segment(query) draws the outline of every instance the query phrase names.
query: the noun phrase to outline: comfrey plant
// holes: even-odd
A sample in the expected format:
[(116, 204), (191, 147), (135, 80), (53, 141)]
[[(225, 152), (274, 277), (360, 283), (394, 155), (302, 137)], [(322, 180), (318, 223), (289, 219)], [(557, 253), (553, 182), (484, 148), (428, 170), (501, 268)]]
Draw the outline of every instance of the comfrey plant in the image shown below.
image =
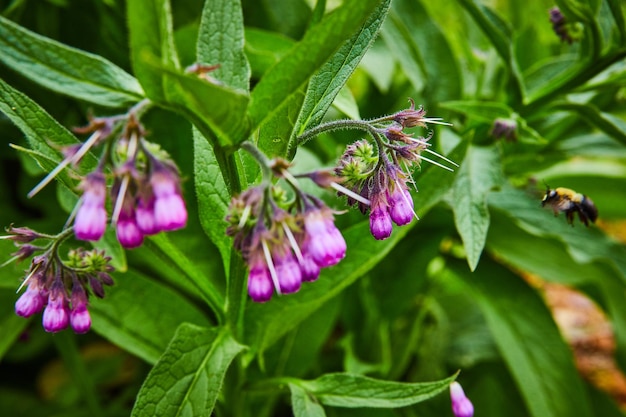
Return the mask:
[[(0, 14), (0, 136), (16, 142), (2, 157), (0, 219), (7, 228), (0, 245), (6, 265), (0, 269), (0, 363), (0, 410), (19, 415), (25, 404), (37, 408), (30, 414), (246, 417), (352, 415), (343, 408), (385, 408), (384, 415), (457, 416), (518, 413), (534, 417), (593, 416), (594, 407), (612, 411), (607, 399), (585, 386), (539, 286), (540, 277), (590, 290), (614, 325), (618, 354), (626, 331), (622, 317), (625, 250), (601, 230), (621, 214), (624, 135), (619, 119), (626, 47), (623, 5), (613, 0), (559, 0), (557, 13), (552, 3), (502, 1), (495, 9), (480, 0), (459, 0), (441, 5), (422, 0), (262, 1), (212, 0), (194, 1), (144, 0), (73, 2), (14, 2)], [(603, 217), (588, 228), (571, 227), (540, 208), (543, 180), (555, 187), (569, 187), (592, 197)], [(41, 391), (8, 379), (25, 363)], [(24, 199), (37, 174), (46, 178)]]
[[(24, 260), (40, 252), (44, 252), (32, 258), (31, 266), (20, 288), (27, 286), (27, 291), (16, 301), (15, 310), (18, 315), (28, 317), (43, 310), (43, 328), (49, 332), (57, 332), (66, 328), (70, 323), (75, 333), (85, 333), (91, 328), (91, 320), (87, 309), (89, 293), (104, 298), (103, 285), (112, 285), (113, 281), (108, 273), (113, 271), (110, 260), (103, 251), (70, 250), (66, 262), (61, 259), (59, 252), (62, 243), (73, 234), (76, 239), (86, 241), (99, 241), (104, 235), (109, 219), (106, 207), (108, 187), (110, 190), (112, 210), (110, 220), (121, 246), (128, 249), (139, 247), (147, 236), (184, 227), (187, 221), (187, 211), (181, 195), (180, 178), (176, 165), (158, 145), (148, 142), (138, 118), (150, 103), (144, 100), (124, 115), (92, 119), (87, 127), (75, 129), (76, 133), (92, 133), (83, 144), (66, 146), (60, 149), (65, 157), (28, 195), (32, 198), (64, 169), (70, 166), (76, 169), (87, 154), (100, 146), (102, 150), (95, 169), (83, 176), (77, 187), (81, 195), (62, 232), (53, 236), (36, 232), (27, 228), (8, 227), (6, 239), (14, 241), (20, 248), (8, 262)], [(35, 240), (48, 240), (49, 244), (43, 247), (30, 244)]]

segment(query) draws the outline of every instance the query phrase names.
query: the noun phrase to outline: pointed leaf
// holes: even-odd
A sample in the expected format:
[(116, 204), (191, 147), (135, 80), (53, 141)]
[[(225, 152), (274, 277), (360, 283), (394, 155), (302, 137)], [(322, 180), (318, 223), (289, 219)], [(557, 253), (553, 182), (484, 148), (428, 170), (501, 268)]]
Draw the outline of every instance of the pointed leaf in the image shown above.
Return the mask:
[(380, 380), (356, 374), (337, 373), (333, 374), (326, 374), (314, 381), (301, 381), (296, 384), (305, 389), (309, 394), (313, 395), (323, 404), (332, 406), (353, 408), (358, 407), (391, 408), (403, 407), (424, 401), (448, 389), (449, 385), (456, 379), (457, 374), (439, 381), (422, 383), (408, 383)]
[(310, 78), (341, 46), (341, 40), (349, 38), (366, 20), (378, 4), (379, 0), (347, 0), (338, 8), (323, 18), (321, 22), (313, 26), (285, 57), (266, 73), (254, 89), (252, 93), (249, 113), (253, 130), (277, 113), (291, 100), (291, 96), (299, 90)]
[(216, 246), (222, 255), (225, 271), (229, 270), (232, 243), (232, 239), (226, 235), (226, 223), (225, 219), (230, 201), (230, 194), (214, 152), (208, 141), (195, 128), (193, 132), (194, 140), (194, 168), (196, 193), (198, 200), (199, 215), (201, 224), (206, 234)]
[(477, 265), (485, 243), (489, 224), (489, 215), (486, 198), (488, 193), (495, 187), (500, 185), (502, 177), (499, 153), (495, 147), (486, 147), (470, 146), (458, 172), (452, 191), (452, 205), (456, 226), (463, 241), (470, 269), (474, 270)]
[(540, 297), (528, 284), (505, 268), (492, 262), (481, 262), (481, 274), (471, 274), (457, 262), (444, 276), (462, 280), (466, 285), (467, 290), (474, 294), (490, 328), (492, 335), (518, 386), (533, 417), (558, 417), (572, 415), (587, 417), (594, 415), (591, 411), (589, 400), (583, 384), (574, 364), (571, 350), (563, 340), (550, 312)]
[(89, 307), (93, 322), (93, 329), (114, 343), (150, 363), (155, 363), (166, 348), (180, 323), (188, 322), (203, 326), (211, 326), (210, 322), (205, 316), (195, 305), (167, 287), (143, 276), (135, 272), (130, 271), (124, 274), (114, 274), (116, 285), (107, 289), (105, 298), (91, 301)]
[(320, 123), (323, 117), (363, 57), (374, 41), (389, 9), (390, 0), (384, 0), (380, 4), (368, 18), (364, 25), (360, 28), (358, 32), (345, 42), (330, 60), (320, 68), (318, 72), (310, 80), (304, 103), (295, 128), (297, 136), (302, 134), (306, 128), (312, 127)]
[(0, 16), (0, 61), (35, 82), (53, 91), (101, 106), (120, 107), (131, 105), (141, 100), (144, 94), (137, 80), (116, 65), (96, 55), (72, 48), (30, 31)]
[(138, 399), (131, 416), (189, 416), (210, 415), (221, 390), (225, 373), (233, 360), (244, 347), (236, 342), (226, 328), (215, 328), (209, 329), (183, 323), (177, 330), (166, 350), (149, 374), (138, 395)]
[[(62, 126), (43, 109), (29, 98), (0, 80), (0, 111), (6, 115), (24, 134), (33, 151), (29, 153), (46, 172), (52, 171), (63, 158), (59, 151), (53, 147), (51, 143), (58, 145), (70, 145), (78, 142), (74, 135)], [(69, 189), (73, 189), (73, 182), (65, 172), (61, 172), (57, 177)], [(87, 156), (86, 161), (86, 166), (94, 166), (95, 158)]]
[(290, 383), (289, 386), (291, 393), (291, 404), (294, 417), (325, 417), (326, 415), (324, 409), (313, 396), (308, 393), (296, 384)]
[(163, 75), (149, 62), (156, 57), (156, 61), (162, 66), (168, 68), (179, 68), (178, 59), (174, 44), (171, 6), (169, 0), (128, 0), (127, 5), (127, 14), (129, 29), (132, 65), (135, 74), (149, 98), (158, 101), (163, 99), (165, 94)]
[(626, 122), (619, 118), (609, 113), (601, 112), (596, 106), (589, 104), (565, 103), (561, 103), (554, 106), (558, 109), (575, 112), (581, 116), (581, 119), (590, 123), (610, 136), (621, 142), (622, 144), (626, 144)]
[(244, 24), (240, 1), (224, 0), (206, 0), (204, 6), (199, 29), (197, 45), (197, 59), (199, 63), (210, 64), (219, 64), (219, 68), (210, 75), (228, 86), (245, 91), (249, 90), (250, 67), (243, 51), (244, 47)]
[(0, 289), (0, 334), (2, 334), (2, 338), (0, 338), (0, 361), (12, 345), (24, 331), (30, 322), (30, 320), (16, 315), (14, 307), (15, 303), (22, 293), (16, 294), (15, 289)]

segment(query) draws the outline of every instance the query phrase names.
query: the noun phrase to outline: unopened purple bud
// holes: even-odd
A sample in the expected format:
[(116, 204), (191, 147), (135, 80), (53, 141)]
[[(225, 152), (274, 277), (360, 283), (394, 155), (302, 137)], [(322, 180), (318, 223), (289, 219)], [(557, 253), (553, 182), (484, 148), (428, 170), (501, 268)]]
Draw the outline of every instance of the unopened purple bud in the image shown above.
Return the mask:
[(301, 261), (300, 263), (301, 277), (302, 281), (311, 282), (317, 280), (319, 276), (321, 268), (314, 260), (310, 254), (307, 253), (303, 255), (302, 263)]
[(76, 238), (81, 240), (96, 241), (102, 237), (106, 229), (107, 215), (105, 207), (106, 193), (106, 183), (104, 175), (100, 172), (93, 172), (86, 177), (81, 184), (81, 187), (84, 191), (76, 216), (74, 224), (74, 230)]
[(187, 212), (185, 204), (180, 192), (179, 178), (177, 174), (164, 167), (155, 170), (150, 179), (155, 199), (154, 206), (154, 213), (157, 229), (164, 231), (170, 231), (182, 228), (186, 225), (187, 219)]
[(17, 315), (24, 317), (29, 317), (41, 311), (46, 303), (45, 293), (36, 282), (35, 277), (33, 277), (27, 289), (17, 301), (15, 305), (15, 311)]
[(103, 298), (105, 294), (103, 289), (102, 282), (93, 276), (89, 276), (89, 284), (95, 296), (99, 298)]
[(137, 206), (135, 212), (135, 214), (137, 225), (142, 233), (145, 235), (152, 235), (161, 231), (157, 226), (156, 221), (154, 207), (154, 199), (151, 199), (146, 202), (143, 198), (139, 198), (137, 202)]
[(300, 267), (292, 253), (290, 251), (281, 256), (277, 256), (275, 260), (275, 267), (281, 293), (288, 294), (298, 292), (301, 286), (302, 278)]
[(71, 301), (70, 323), (74, 331), (79, 334), (86, 333), (91, 328), (91, 320), (90, 315), (87, 309), (87, 296), (81, 284), (75, 282), (72, 290)]
[(413, 200), (408, 190), (396, 187), (394, 191), (390, 196), (389, 201), (389, 214), (394, 223), (400, 226), (406, 225), (412, 221), (414, 215), (413, 212)]
[(108, 274), (104, 272), (98, 272), (98, 279), (104, 284), (108, 286), (110, 286), (114, 285), (114, 282), (111, 276)]
[(69, 323), (69, 313), (68, 302), (62, 282), (58, 281), (50, 291), (48, 299), (48, 304), (45, 309), (43, 315), (43, 326), (45, 331), (54, 333), (65, 329)]
[(328, 267), (336, 264), (345, 257), (346, 247), (345, 240), (334, 224), (332, 214), (328, 208), (322, 209), (314, 209), (310, 210), (305, 213), (304, 222), (305, 230), (307, 235), (304, 246), (306, 251), (320, 267)]
[(452, 406), (452, 410), (455, 416), (456, 417), (473, 417), (474, 413), (474, 408), (472, 403), (466, 396), (463, 389), (459, 383), (455, 381), (450, 386), (450, 393)]
[(378, 240), (383, 240), (389, 238), (392, 232), (392, 220), (388, 210), (388, 207), (386, 199), (378, 194), (372, 199), (371, 211), (369, 216), (370, 224), (370, 230), (374, 238)]
[(2, 239), (8, 239), (13, 241), (17, 244), (29, 243), (42, 236), (40, 234), (27, 227), (13, 227), (11, 224), (6, 230), (9, 235), (0, 237)]
[(269, 270), (263, 261), (260, 260), (253, 263), (251, 266), (248, 278), (248, 293), (254, 302), (265, 302), (271, 299), (273, 292), (273, 286)]
[(125, 248), (130, 249), (138, 247), (143, 243), (144, 236), (137, 224), (135, 216), (134, 210), (131, 206), (130, 208), (122, 209), (116, 226), (117, 238), (121, 245)]

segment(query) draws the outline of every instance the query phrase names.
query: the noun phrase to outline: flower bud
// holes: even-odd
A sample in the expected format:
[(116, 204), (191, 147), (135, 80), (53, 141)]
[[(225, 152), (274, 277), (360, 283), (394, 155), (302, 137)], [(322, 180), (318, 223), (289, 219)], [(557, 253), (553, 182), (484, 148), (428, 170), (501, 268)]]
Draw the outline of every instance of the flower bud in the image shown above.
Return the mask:
[(455, 417), (473, 417), (474, 413), (474, 408), (472, 403), (466, 396), (460, 384), (455, 381), (450, 386), (450, 392), (453, 414), (454, 412)]
[(181, 195), (180, 188), (180, 179), (174, 171), (164, 166), (158, 165), (150, 177), (150, 181), (155, 199), (154, 206), (154, 213), (156, 226), (159, 230), (166, 231), (176, 230), (185, 227), (187, 220), (187, 213), (184, 201)]
[(260, 257), (250, 266), (250, 270), (248, 278), (248, 293), (254, 302), (265, 302), (271, 299), (273, 292), (273, 286), (269, 271), (269, 270), (262, 257)]
[(80, 187), (84, 190), (74, 223), (74, 230), (76, 238), (81, 240), (96, 241), (102, 237), (106, 229), (107, 215), (105, 207), (106, 193), (106, 181), (103, 173), (99, 172), (93, 172), (84, 179)]
[(392, 220), (388, 210), (386, 198), (379, 193), (374, 196), (371, 201), (372, 201), (371, 210), (369, 218), (370, 222), (370, 230), (374, 238), (378, 240), (383, 240), (390, 237), (393, 229), (392, 224)]
[(87, 309), (87, 296), (82, 286), (78, 281), (74, 281), (71, 298), (71, 305), (70, 322), (73, 329), (76, 333), (81, 334), (86, 333), (91, 328), (91, 320), (90, 315)]
[(41, 311), (46, 303), (45, 291), (40, 286), (36, 277), (32, 275), (28, 288), (17, 301), (15, 305), (15, 311), (17, 315), (24, 317), (29, 317)]
[(62, 282), (59, 278), (53, 285), (49, 292), (48, 303), (44, 311), (43, 318), (43, 326), (45, 331), (54, 333), (65, 329), (69, 323), (69, 311), (66, 293)]
[(412, 221), (414, 215), (413, 212), (413, 201), (409, 191), (396, 186), (389, 198), (389, 214), (394, 223), (400, 226), (408, 224)]

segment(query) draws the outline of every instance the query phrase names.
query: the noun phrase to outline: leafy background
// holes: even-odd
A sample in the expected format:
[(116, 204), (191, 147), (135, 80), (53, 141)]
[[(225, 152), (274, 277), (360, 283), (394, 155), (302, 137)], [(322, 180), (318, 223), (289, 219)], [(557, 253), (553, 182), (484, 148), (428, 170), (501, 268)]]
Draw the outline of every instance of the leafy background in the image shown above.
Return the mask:
[[(357, 415), (452, 415), (446, 395), (439, 395), (456, 376), (482, 416), (620, 416), (624, 405), (626, 342), (624, 222), (626, 169), (625, 84), (626, 33), (623, 4), (617, 0), (556, 1), (581, 38), (571, 45), (558, 40), (547, 17), (553, 2), (445, 0), (342, 1), (245, 1), (52, 0), (3, 2), (0, 24), (0, 136), (2, 143), (0, 223), (29, 226), (49, 233), (58, 231), (75, 202), (75, 177), (68, 174), (30, 201), (25, 195), (61, 158), (56, 146), (77, 141), (68, 128), (85, 124), (87, 114), (118, 114), (146, 96), (156, 104), (143, 118), (152, 139), (169, 151), (182, 169), (191, 224), (183, 231), (152, 238), (141, 248), (123, 253), (110, 234), (101, 244), (114, 256), (116, 284), (103, 300), (92, 301), (93, 330), (89, 335), (45, 334), (38, 321), (16, 317), (12, 310), (25, 264), (0, 268), (0, 408), (14, 415), (210, 415)], [(224, 234), (222, 219), (230, 197), (256, 180), (258, 168), (236, 147), (250, 137), (267, 154), (295, 157), (297, 171), (333, 165), (345, 145), (360, 137), (356, 132), (327, 133), (299, 148), (295, 137), (323, 120), (381, 116), (407, 107), (407, 96), (455, 126), (433, 128), (435, 148), (461, 165), (453, 174), (425, 164), (416, 177), (415, 205), (420, 221), (398, 229), (383, 243), (370, 238), (366, 218), (352, 210), (337, 219), (348, 244), (347, 258), (297, 294), (254, 305), (243, 294), (245, 270)], [(598, 227), (570, 226), (539, 206), (545, 183), (573, 188), (592, 197), (601, 212)], [(613, 332), (598, 333), (567, 319), (577, 307), (556, 311), (549, 290), (559, 284), (584, 292), (604, 314)], [(183, 73), (183, 68), (195, 62), (220, 63), (217, 86)], [(495, 140), (489, 132), (497, 117), (517, 121), (517, 142)], [(329, 192), (321, 194), (332, 207), (344, 207)], [(6, 259), (15, 248), (2, 240), (0, 250)], [(83, 174), (94, 164), (92, 159), (79, 168)]]

